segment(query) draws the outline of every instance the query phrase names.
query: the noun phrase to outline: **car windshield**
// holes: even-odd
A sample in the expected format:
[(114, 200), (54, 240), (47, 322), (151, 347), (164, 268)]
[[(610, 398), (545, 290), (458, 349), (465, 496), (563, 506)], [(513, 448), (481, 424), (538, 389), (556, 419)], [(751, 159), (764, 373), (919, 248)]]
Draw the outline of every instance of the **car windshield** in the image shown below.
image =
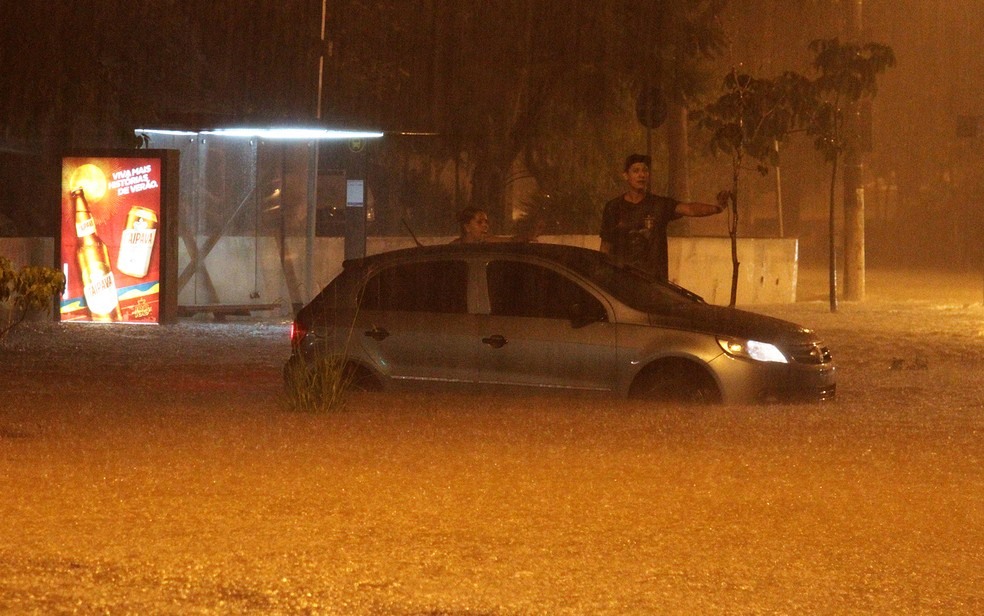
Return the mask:
[(649, 312), (666, 308), (673, 305), (698, 302), (703, 304), (703, 298), (681, 287), (658, 279), (645, 271), (632, 267), (617, 265), (602, 253), (591, 251), (578, 251), (566, 254), (560, 259), (565, 265), (592, 282), (619, 301), (634, 309)]

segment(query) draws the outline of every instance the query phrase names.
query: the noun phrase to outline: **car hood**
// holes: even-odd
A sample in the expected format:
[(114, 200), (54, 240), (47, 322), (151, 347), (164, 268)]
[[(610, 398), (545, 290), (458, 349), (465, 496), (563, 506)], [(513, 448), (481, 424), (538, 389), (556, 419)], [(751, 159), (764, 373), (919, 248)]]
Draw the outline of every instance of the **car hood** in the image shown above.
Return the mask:
[(805, 343), (817, 341), (818, 337), (813, 331), (791, 322), (734, 308), (696, 303), (698, 304), (683, 304), (660, 309), (649, 314), (650, 324), (657, 326), (698, 331), (714, 335), (725, 335), (776, 343)]

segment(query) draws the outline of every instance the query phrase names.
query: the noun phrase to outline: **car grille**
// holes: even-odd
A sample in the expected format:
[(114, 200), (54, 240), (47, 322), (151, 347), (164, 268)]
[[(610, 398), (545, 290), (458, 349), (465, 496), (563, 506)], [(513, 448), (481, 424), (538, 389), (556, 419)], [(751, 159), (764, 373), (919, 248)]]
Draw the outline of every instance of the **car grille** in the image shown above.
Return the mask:
[(765, 403), (776, 403), (821, 402), (834, 400), (836, 396), (836, 385), (832, 383), (811, 387), (795, 388), (785, 389), (781, 388), (777, 389), (766, 389), (758, 393), (758, 401)]
[(831, 355), (829, 349), (816, 343), (791, 346), (787, 348), (787, 353), (793, 362), (802, 364), (817, 365), (828, 363), (831, 361)]

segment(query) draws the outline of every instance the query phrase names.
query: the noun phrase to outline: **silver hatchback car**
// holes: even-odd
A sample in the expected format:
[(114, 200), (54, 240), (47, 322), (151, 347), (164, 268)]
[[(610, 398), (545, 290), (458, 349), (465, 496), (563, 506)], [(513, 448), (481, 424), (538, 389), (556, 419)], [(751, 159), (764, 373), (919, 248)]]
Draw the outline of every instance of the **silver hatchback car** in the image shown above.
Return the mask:
[(735, 403), (826, 400), (834, 397), (836, 371), (827, 348), (814, 332), (792, 323), (737, 309), (710, 305), (686, 289), (654, 279), (640, 270), (617, 266), (606, 255), (589, 249), (553, 244), (492, 243), (443, 245), (393, 251), (346, 262), (341, 274), (296, 315), (291, 332), (292, 354), (285, 369), (285, 376), (328, 356), (344, 367), (355, 386), (377, 389), (417, 386), (586, 391), (680, 402)]

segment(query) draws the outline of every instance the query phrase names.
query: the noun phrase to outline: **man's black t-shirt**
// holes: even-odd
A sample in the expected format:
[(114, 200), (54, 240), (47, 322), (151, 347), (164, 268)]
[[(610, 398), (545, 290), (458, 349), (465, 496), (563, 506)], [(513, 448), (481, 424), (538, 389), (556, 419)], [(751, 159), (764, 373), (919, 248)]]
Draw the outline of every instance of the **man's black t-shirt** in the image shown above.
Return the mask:
[(612, 246), (611, 254), (617, 262), (632, 265), (651, 272), (666, 280), (668, 276), (667, 227), (670, 222), (681, 217), (675, 210), (679, 202), (672, 198), (650, 194), (638, 203), (628, 202), (621, 196), (611, 200), (604, 207), (600, 234), (602, 242), (607, 242)]

